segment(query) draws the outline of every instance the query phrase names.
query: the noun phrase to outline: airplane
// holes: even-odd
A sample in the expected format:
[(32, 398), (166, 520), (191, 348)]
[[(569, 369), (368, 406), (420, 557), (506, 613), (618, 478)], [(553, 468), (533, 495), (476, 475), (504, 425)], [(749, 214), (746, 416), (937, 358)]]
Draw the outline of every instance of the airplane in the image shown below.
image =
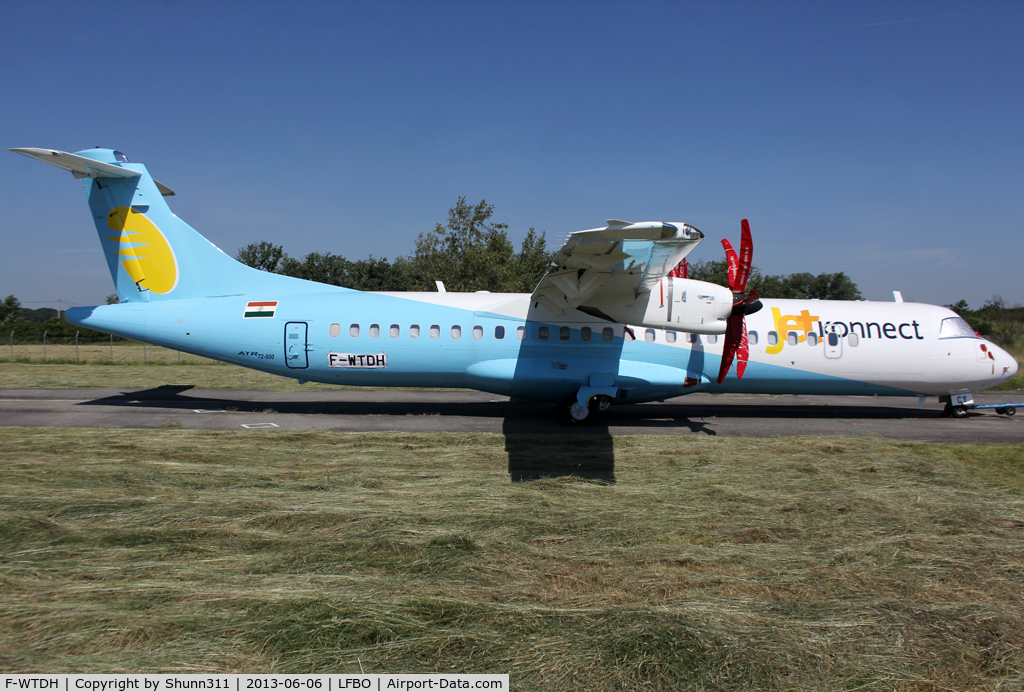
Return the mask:
[(678, 268), (705, 235), (689, 223), (607, 221), (606, 226), (571, 233), (532, 294), (470, 292), (411, 292), (363, 292), (260, 271), (231, 258), (173, 213), (164, 198), (175, 194), (119, 151), (99, 148), (72, 153), (48, 149), (22, 148), (10, 150), (64, 169), (81, 178), (120, 304), (68, 309), (66, 319), (73, 324), (307, 382), (378, 387), (468, 388), (511, 397), (560, 404), (569, 423), (592, 422), (611, 405), (661, 401), (696, 392), (723, 393), (895, 396), (939, 397), (944, 416), (965, 417), (975, 392), (1004, 382), (1018, 371), (1018, 362), (1002, 348), (978, 336), (961, 317), (948, 308), (909, 302), (760, 299), (755, 291), (745, 292), (754, 251), (748, 222), (743, 220), (739, 253), (725, 239), (729, 287), (686, 278)]

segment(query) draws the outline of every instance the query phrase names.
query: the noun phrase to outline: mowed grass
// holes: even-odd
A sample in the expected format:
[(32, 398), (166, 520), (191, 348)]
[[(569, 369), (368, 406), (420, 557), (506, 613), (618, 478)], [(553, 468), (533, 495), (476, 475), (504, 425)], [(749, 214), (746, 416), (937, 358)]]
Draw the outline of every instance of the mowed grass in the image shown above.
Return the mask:
[(312, 383), (301, 385), (294, 379), (262, 372), (152, 345), (143, 346), (141, 342), (115, 342), (112, 349), (108, 344), (79, 345), (77, 359), (74, 345), (47, 345), (45, 358), (42, 345), (14, 345), (12, 361), (10, 347), (0, 349), (0, 387), (13, 388), (153, 388), (170, 385), (187, 385), (208, 388), (262, 389), (272, 391), (293, 391), (333, 388), (337, 386)]
[[(0, 669), (11, 672), (359, 672), (508, 672), (515, 690), (969, 690), (1019, 689), (1024, 671), (1024, 498), (1012, 490), (1021, 486), (1024, 445), (926, 446), (864, 438), (715, 439), (711, 437), (505, 436), (485, 434), (383, 434), (29, 429), (1, 428), (0, 495)], [(570, 477), (509, 481), (553, 460), (561, 467), (600, 465), (608, 483)], [(994, 487), (956, 460), (962, 457), (981, 470), (992, 449), (1005, 487)]]

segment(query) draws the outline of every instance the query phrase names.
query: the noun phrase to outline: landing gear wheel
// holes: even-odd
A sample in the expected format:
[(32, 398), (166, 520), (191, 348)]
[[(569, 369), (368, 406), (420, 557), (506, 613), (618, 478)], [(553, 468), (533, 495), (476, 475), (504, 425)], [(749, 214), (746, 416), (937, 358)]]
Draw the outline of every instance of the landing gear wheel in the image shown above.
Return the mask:
[(599, 395), (593, 397), (589, 403), (589, 407), (593, 414), (602, 413), (610, 407), (612, 403), (611, 397), (603, 395)]
[(574, 398), (567, 408), (568, 418), (569, 422), (575, 424), (582, 424), (590, 417), (591, 411), (589, 407), (580, 405)]
[(942, 417), (964, 418), (968, 416), (968, 408), (965, 406), (954, 406), (950, 403), (946, 403), (942, 413)]

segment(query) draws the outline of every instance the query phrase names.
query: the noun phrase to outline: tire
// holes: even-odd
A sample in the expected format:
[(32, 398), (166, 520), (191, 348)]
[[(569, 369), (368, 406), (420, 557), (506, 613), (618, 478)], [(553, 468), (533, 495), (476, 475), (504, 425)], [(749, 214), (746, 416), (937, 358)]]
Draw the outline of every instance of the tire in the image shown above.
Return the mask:
[(573, 424), (584, 424), (589, 418), (591, 414), (590, 408), (586, 406), (580, 406), (578, 402), (574, 399), (573, 400), (566, 409), (569, 422)]
[(967, 407), (963, 406), (957, 406), (952, 408), (952, 417), (957, 418), (966, 418), (968, 415), (968, 411)]
[(1014, 416), (1015, 414), (1015, 407), (1013, 406), (1006, 406), (1005, 409), (1005, 415), (1010, 416)]

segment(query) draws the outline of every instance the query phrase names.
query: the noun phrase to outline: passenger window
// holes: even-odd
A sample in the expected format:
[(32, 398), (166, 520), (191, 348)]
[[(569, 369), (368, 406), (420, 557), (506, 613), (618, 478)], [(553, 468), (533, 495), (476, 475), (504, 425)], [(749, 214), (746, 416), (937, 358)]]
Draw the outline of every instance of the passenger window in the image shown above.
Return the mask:
[(689, 343), (696, 343), (697, 341), (697, 335), (693, 333), (687, 333), (686, 336), (686, 341)]
[(858, 346), (859, 342), (859, 336), (855, 332), (851, 331), (847, 337), (849, 346), (854, 347)]
[(420, 334), (420, 325), (416, 324), (412, 324), (409, 329), (409, 334), (410, 338), (419, 338)]
[(796, 346), (798, 343), (799, 338), (797, 333), (793, 331), (789, 331), (787, 334), (787, 341), (789, 345)]
[(769, 346), (774, 346), (778, 344), (778, 336), (777, 332), (773, 331), (769, 331), (767, 337), (767, 342)]
[(358, 337), (360, 333), (360, 325), (356, 323), (350, 324), (349, 333), (350, 337)]
[(645, 342), (655, 342), (655, 329), (647, 329), (645, 332)]
[(472, 331), (472, 335), (474, 339), (482, 339), (483, 335), (483, 327), (479, 325), (475, 325)]
[(807, 334), (807, 343), (812, 347), (817, 345), (818, 341), (818, 334), (811, 332)]
[(674, 331), (666, 331), (666, 341), (669, 343), (675, 343), (677, 338), (677, 333)]
[(374, 323), (370, 325), (369, 334), (371, 338), (376, 338), (379, 336), (380, 330), (379, 324)]
[(603, 341), (608, 342), (613, 341), (614, 337), (614, 332), (613, 328), (609, 327), (605, 327), (602, 331), (602, 337)]
[(708, 343), (713, 344), (717, 343), (718, 337), (717, 335), (711, 334), (713, 335), (708, 335), (707, 338)]
[(390, 337), (395, 338), (400, 337), (400, 326), (397, 324), (393, 324), (390, 326), (389, 333)]
[(592, 329), (589, 327), (582, 327), (580, 331), (581, 340), (585, 342), (589, 342), (592, 337)]
[(461, 325), (452, 325), (450, 332), (452, 339), (461, 339)]
[(339, 323), (331, 323), (329, 332), (331, 337), (337, 337), (340, 335), (341, 327)]
[(560, 340), (564, 341), (568, 341), (571, 335), (571, 331), (570, 327), (566, 326), (561, 326), (559, 332), (559, 336)]
[(549, 336), (549, 331), (550, 331), (548, 326), (541, 326), (538, 330), (538, 338), (541, 340), (548, 340)]
[(748, 333), (748, 345), (756, 345), (758, 342), (758, 331), (752, 331)]
[(839, 335), (833, 332), (829, 332), (827, 340), (828, 340), (828, 345), (834, 347), (839, 345)]
[(440, 334), (440, 326), (436, 324), (430, 326), (429, 334), (431, 338), (435, 339), (439, 338)]
[(505, 339), (505, 327), (500, 325), (495, 327), (494, 333), (495, 339), (500, 340)]
[(516, 336), (518, 340), (523, 340), (526, 338), (527, 330), (525, 326), (517, 326), (516, 332)]

